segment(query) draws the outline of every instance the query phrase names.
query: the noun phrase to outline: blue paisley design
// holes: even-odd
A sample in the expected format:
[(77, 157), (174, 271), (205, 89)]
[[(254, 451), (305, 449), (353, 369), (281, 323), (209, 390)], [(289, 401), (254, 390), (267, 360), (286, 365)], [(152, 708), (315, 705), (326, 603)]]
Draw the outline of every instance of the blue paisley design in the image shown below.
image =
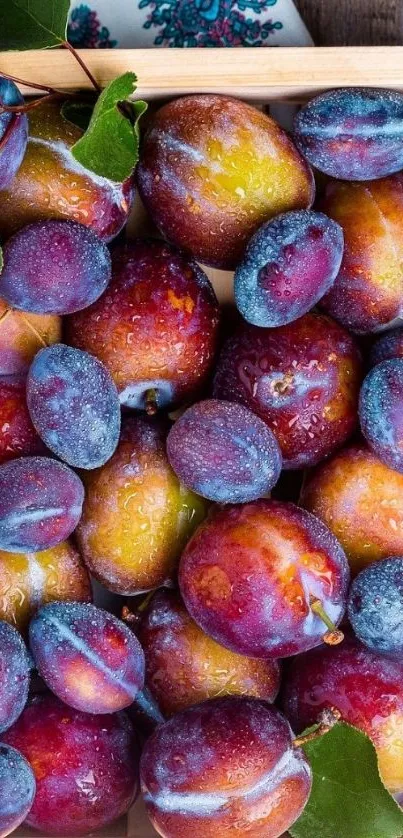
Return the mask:
[(111, 48), (117, 46), (117, 41), (111, 39), (109, 31), (106, 27), (101, 25), (96, 12), (86, 5), (81, 5), (72, 10), (68, 28), (68, 40), (75, 48)]
[(262, 21), (249, 14), (260, 15), (277, 4), (277, 0), (141, 0), (138, 9), (149, 9), (148, 18), (144, 25), (145, 29), (158, 28), (159, 32), (154, 41), (155, 46), (179, 47), (250, 46), (262, 46), (274, 31), (284, 28), (281, 21), (273, 21), (265, 16)]

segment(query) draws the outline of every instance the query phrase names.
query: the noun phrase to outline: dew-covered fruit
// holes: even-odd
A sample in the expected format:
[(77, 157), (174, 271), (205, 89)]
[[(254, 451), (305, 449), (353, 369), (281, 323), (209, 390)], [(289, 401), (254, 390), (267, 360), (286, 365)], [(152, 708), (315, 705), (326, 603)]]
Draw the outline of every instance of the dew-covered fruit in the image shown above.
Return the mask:
[(362, 385), (359, 401), (359, 417), (362, 432), (371, 450), (389, 467), (403, 473), (403, 358), (395, 358), (378, 363), (367, 375)]
[(30, 810), (34, 800), (36, 784), (33, 772), (28, 762), (16, 749), (4, 744), (0, 744), (0, 838), (5, 838), (9, 835), (24, 821)]
[(137, 170), (137, 181), (142, 198), (153, 220), (167, 239), (190, 252), (198, 261), (224, 268), (234, 268), (242, 257), (248, 240), (262, 223), (284, 211), (308, 208), (314, 200), (314, 183), (310, 169), (284, 130), (266, 114), (243, 102), (226, 96), (204, 94), (176, 99), (158, 110), (145, 136), (140, 160)]
[(46, 457), (21, 457), (0, 466), (0, 550), (16, 553), (41, 551), (55, 546), (66, 539), (74, 530), (80, 520), (84, 495), (84, 490), (80, 479), (68, 466)]
[(118, 444), (120, 429), (120, 405), (117, 389), (107, 369), (98, 359), (83, 351), (61, 344), (56, 344), (39, 352), (31, 365), (27, 380), (27, 403), (31, 418), (38, 433), (49, 449), (71, 466), (84, 469), (93, 469), (101, 466), (110, 459)]
[(335, 629), (345, 610), (349, 577), (348, 564), (342, 549), (333, 535), (318, 519), (292, 504), (269, 500), (260, 500), (245, 505), (216, 508), (198, 529), (186, 547), (181, 558), (179, 572), (180, 589), (187, 609), (198, 625), (219, 643), (240, 654), (258, 658), (281, 658), (300, 653), (323, 642), (338, 643), (343, 635)]
[(280, 666), (277, 660), (260, 660), (236, 654), (215, 642), (192, 619), (176, 591), (160, 590), (155, 593), (143, 616), (138, 635), (144, 650), (146, 666), (146, 683), (166, 717), (197, 703), (221, 695), (250, 695), (273, 703), (277, 695), (280, 683)]
[(111, 823), (126, 813), (136, 798), (138, 790), (138, 756), (136, 739), (132, 725), (124, 712), (100, 716), (76, 711), (49, 694), (35, 697), (28, 705), (15, 725), (3, 735), (2, 740), (19, 750), (31, 765), (36, 778), (36, 793), (34, 802), (25, 823), (43, 834), (66, 836), (86, 835)]
[(9, 305), (17, 309), (42, 314), (68, 314), (85, 308), (99, 298), (108, 285), (111, 274), (111, 260), (107, 246), (92, 230), (80, 223), (65, 220), (49, 219), (30, 224), (20, 230), (6, 242), (3, 251), (4, 264), (0, 274), (0, 294)]
[(93, 229), (100, 237), (107, 241), (115, 237), (126, 222), (131, 208), (133, 196), (133, 184), (131, 178), (120, 184), (98, 176), (79, 164), (72, 155), (71, 148), (83, 134), (82, 130), (62, 117), (61, 110), (62, 101), (44, 102), (29, 113), (29, 138), (23, 161), (9, 189), (4, 189), (0, 195), (0, 237), (5, 240), (18, 230), (30, 223), (51, 218), (66, 219), (78, 222)]
[(367, 647), (381, 653), (391, 653), (402, 656), (403, 650), (403, 558), (396, 556), (374, 563), (360, 572), (351, 585), (348, 601), (348, 617), (356, 635)]
[(32, 423), (26, 403), (25, 381), (22, 377), (6, 376), (0, 378), (0, 464), (18, 457), (45, 453), (45, 447), (38, 435)]
[(166, 243), (155, 240), (137, 241), (114, 250), (112, 257), (112, 282), (100, 300), (84, 311), (67, 318), (66, 342), (98, 357), (109, 370), (119, 390), (121, 403), (132, 408), (154, 410), (192, 399), (204, 385), (212, 366), (218, 338), (219, 307), (214, 291), (206, 275), (195, 262)]
[[(7, 189), (11, 184), (21, 164), (26, 150), (28, 133), (28, 122), (26, 114), (0, 111), (0, 190)], [(0, 76), (0, 105), (11, 106), (22, 105), (25, 101), (13, 81)]]
[(313, 308), (331, 287), (337, 276), (343, 255), (343, 233), (341, 227), (322, 213), (302, 210), (282, 214), (261, 227), (252, 238), (247, 247), (245, 255), (235, 271), (234, 284), (235, 300), (240, 313), (248, 322), (261, 327), (279, 327), (294, 321)]
[(294, 139), (300, 151), (315, 168), (333, 177), (351, 181), (366, 181), (386, 176), (403, 169), (402, 135), (403, 131), (403, 95), (397, 91), (368, 88), (351, 87), (328, 91), (311, 100), (298, 111), (294, 124)]
[(91, 604), (54, 602), (43, 606), (32, 619), (29, 629), (30, 648), (39, 673), (49, 688), (66, 704), (84, 712), (99, 714), (113, 713), (130, 706), (144, 684), (144, 654), (139, 642), (130, 628), (110, 613)]
[(248, 324), (240, 325), (225, 343), (218, 362), (213, 391), (215, 397), (241, 403), (263, 419), (276, 436), (282, 452), (284, 469), (297, 469), (313, 466), (345, 442), (356, 428), (359, 387), (361, 382), (361, 357), (354, 339), (340, 326), (329, 318), (310, 312), (291, 324), (275, 329), (264, 329)]
[(20, 632), (25, 633), (31, 618), (41, 606), (52, 601), (71, 601), (90, 602), (92, 597), (90, 579), (86, 568), (74, 546), (70, 541), (65, 541), (52, 548), (41, 552), (11, 553), (0, 550), (0, 619), (6, 621), (17, 628)]
[(4, 300), (0, 299), (0, 375), (20, 375), (26, 373), (35, 355), (41, 348), (59, 341), (61, 337), (61, 318), (56, 315), (39, 315), (12, 309)]
[(105, 587), (117, 593), (129, 595), (158, 587), (170, 581), (175, 573), (181, 549), (205, 514), (205, 505), (201, 498), (181, 486), (167, 459), (165, 448), (166, 428), (162, 420), (139, 415), (126, 417), (123, 422), (119, 445), (111, 460), (103, 467), (86, 475), (86, 494), (82, 518), (76, 533), (80, 551), (90, 571)]
[(350, 330), (359, 333), (371, 333), (388, 326), (403, 313), (403, 228), (401, 221), (403, 210), (403, 172), (386, 178), (365, 183), (329, 182), (320, 209), (342, 226), (344, 237), (344, 252), (340, 271), (333, 285), (321, 302), (321, 307)]
[(287, 673), (283, 694), (283, 708), (294, 730), (299, 733), (316, 722), (321, 710), (336, 708), (341, 714), (342, 720), (360, 729), (372, 739), (377, 751), (379, 769), (384, 782), (391, 793), (400, 796), (403, 791), (403, 661), (371, 651), (353, 637), (347, 637), (341, 645), (333, 649), (322, 646), (294, 659)]
[(293, 734), (288, 722), (280, 712), (262, 700), (243, 697), (215, 698), (187, 709), (158, 728), (145, 745), (140, 764), (141, 787), (149, 817), (160, 835), (170, 838), (191, 835), (195, 838), (215, 838), (219, 835), (259, 838), (279, 838), (300, 815), (308, 799), (311, 787), (311, 768), (302, 750), (293, 746)]
[(403, 327), (397, 327), (380, 336), (375, 342), (372, 347), (369, 354), (369, 362), (371, 367), (383, 361), (395, 358), (403, 358)]
[(187, 409), (174, 424), (167, 437), (167, 454), (171, 465), (183, 485), (206, 498), (221, 503), (245, 503), (268, 494), (276, 483), (281, 473), (282, 457), (276, 437), (263, 421), (242, 405), (221, 400), (209, 399), (198, 403)]
[(372, 562), (394, 555), (403, 555), (403, 475), (389, 468), (363, 445), (353, 445), (339, 452), (308, 475), (304, 482), (300, 501), (305, 508), (322, 520), (338, 539), (347, 555), (353, 575)]
[[(19, 717), (27, 703), (30, 679), (30, 663), (25, 644), (18, 632), (6, 622), (0, 620), (0, 734), (11, 727)], [(0, 793), (0, 813), (2, 795)]]

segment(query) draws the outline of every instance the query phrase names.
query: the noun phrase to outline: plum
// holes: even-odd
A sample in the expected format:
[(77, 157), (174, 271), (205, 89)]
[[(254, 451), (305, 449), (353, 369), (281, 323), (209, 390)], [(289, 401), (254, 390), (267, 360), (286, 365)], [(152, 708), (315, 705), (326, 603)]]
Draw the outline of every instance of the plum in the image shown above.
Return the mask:
[(108, 249), (103, 241), (88, 227), (73, 221), (50, 219), (35, 222), (21, 229), (8, 240), (3, 250), (4, 263), (0, 275), (0, 294), (9, 305), (17, 309), (42, 314), (68, 314), (85, 308), (98, 299), (108, 285), (111, 274), (111, 261)]
[(120, 429), (120, 405), (116, 387), (108, 371), (100, 361), (86, 352), (61, 344), (56, 344), (38, 352), (30, 368), (27, 380), (27, 404), (32, 421), (40, 437), (55, 454), (70, 465), (81, 469), (93, 469), (103, 465), (110, 459), (118, 444)]
[(30, 810), (34, 801), (36, 785), (33, 772), (29, 764), (17, 750), (5, 744), (0, 744), (0, 751), (0, 838), (5, 838), (10, 834), (24, 821)]
[(24, 158), (9, 189), (5, 188), (0, 192), (0, 235), (4, 241), (26, 224), (51, 218), (66, 219), (79, 222), (89, 227), (102, 238), (107, 241), (115, 237), (126, 222), (131, 208), (133, 196), (133, 183), (131, 178), (120, 184), (94, 174), (76, 161), (71, 152), (71, 148), (84, 131), (62, 117), (60, 100), (46, 101), (29, 112), (29, 138)]
[(374, 561), (394, 555), (403, 555), (403, 476), (389, 468), (363, 445), (352, 445), (338, 453), (327, 462), (322, 464), (307, 477), (304, 483), (300, 501), (305, 508), (323, 521), (335, 535), (346, 552), (353, 574)]
[(403, 615), (403, 558), (395, 556), (375, 563), (363, 569), (354, 580), (350, 589), (348, 601), (348, 616), (355, 633), (362, 643), (375, 651), (388, 654), (401, 655), (403, 651), (403, 637), (402, 633)]
[(270, 500), (259, 500), (245, 505), (216, 508), (194, 534), (182, 554), (179, 571), (180, 588), (187, 609), (197, 624), (219, 643), (240, 654), (263, 659), (285, 657), (299, 653), (324, 642), (337, 643), (344, 637), (334, 626), (342, 619), (346, 604), (349, 575), (347, 559), (336, 539), (322, 522), (293, 504)]
[(383, 361), (395, 358), (403, 358), (403, 327), (398, 327), (387, 332), (377, 339), (370, 350), (369, 361), (371, 367)]
[(26, 374), (31, 362), (38, 350), (61, 339), (61, 318), (56, 315), (39, 315), (15, 310), (9, 307), (5, 301), (0, 298), (0, 375), (19, 375)]
[(403, 768), (402, 751), (403, 729), (403, 662), (369, 650), (353, 637), (347, 637), (343, 644), (333, 649), (322, 646), (294, 659), (288, 671), (283, 694), (283, 708), (297, 734), (316, 722), (319, 713), (326, 708), (337, 708), (344, 721), (359, 728), (372, 739), (377, 750), (378, 764), (383, 781), (391, 793), (400, 796), (403, 791)]
[(133, 703), (135, 697), (144, 685), (144, 654), (138, 640), (128, 626), (106, 611), (89, 604), (66, 602), (53, 602), (42, 607), (32, 619), (29, 629), (30, 648), (38, 671), (49, 688), (64, 702), (75, 709), (97, 714), (112, 713), (123, 709)]
[(201, 499), (181, 486), (167, 459), (165, 448), (166, 428), (162, 420), (139, 415), (125, 417), (118, 449), (104, 468), (86, 474), (86, 494), (82, 518), (76, 533), (80, 551), (90, 571), (105, 587), (117, 593), (130, 595), (155, 588), (171, 581), (176, 569), (179, 554), (184, 544), (205, 514), (205, 504)]
[(171, 466), (183, 484), (204, 497), (222, 503), (244, 503), (268, 494), (280, 476), (282, 461), (281, 453), (275, 436), (262, 420), (242, 405), (210, 398), (187, 409), (177, 420), (167, 436), (167, 453)]
[(359, 418), (362, 432), (370, 448), (376, 456), (389, 467), (403, 473), (403, 358), (395, 358), (378, 363), (367, 375), (362, 385), (359, 401)]
[(317, 96), (301, 108), (296, 116), (294, 124), (294, 139), (299, 150), (315, 168), (333, 177), (349, 181), (366, 181), (378, 178), (397, 172), (403, 168), (402, 134), (403, 130), (403, 94), (395, 91), (370, 88), (351, 87), (328, 91)]
[(15, 725), (2, 736), (2, 741), (19, 750), (31, 765), (36, 779), (36, 793), (33, 805), (26, 819), (26, 824), (45, 834), (67, 836), (86, 835), (112, 822), (127, 812), (137, 796), (138, 788), (138, 752), (133, 726), (124, 712), (100, 716), (79, 712), (65, 705), (53, 696), (44, 695), (36, 697), (29, 703)]
[(278, 693), (280, 681), (280, 666), (277, 660), (259, 660), (239, 655), (221, 646), (199, 628), (187, 612), (177, 591), (160, 590), (154, 594), (142, 618), (138, 635), (144, 650), (146, 667), (146, 682), (165, 716), (169, 716), (194, 704), (221, 695), (250, 695), (273, 703)]
[(242, 257), (248, 240), (262, 223), (284, 211), (309, 208), (314, 199), (314, 183), (311, 171), (284, 130), (266, 114), (239, 100), (213, 94), (177, 98), (158, 110), (144, 138), (142, 153), (137, 170), (137, 181), (142, 198), (152, 218), (167, 239), (189, 251), (199, 261), (222, 268), (234, 268)]
[[(0, 190), (7, 189), (11, 184), (22, 162), (27, 147), (28, 129), (28, 120), (26, 114), (0, 111)], [(0, 75), (0, 105), (11, 106), (23, 105), (24, 100), (14, 82)]]
[(14, 628), (4, 621), (0, 621), (0, 733), (2, 733), (13, 725), (23, 711), (28, 699), (31, 666), (25, 644), (20, 635)]
[(145, 745), (140, 762), (141, 786), (148, 814), (159, 834), (169, 838), (191, 835), (195, 838), (215, 838), (219, 835), (259, 838), (277, 838), (292, 825), (302, 812), (310, 793), (312, 779), (310, 766), (302, 750), (293, 746), (293, 734), (287, 721), (280, 712), (261, 700), (243, 697), (215, 698), (187, 709), (158, 728)]
[(0, 466), (0, 550), (16, 553), (41, 551), (55, 546), (68, 537), (74, 530), (81, 516), (84, 493), (83, 486), (78, 476), (67, 466), (47, 457), (21, 457)]
[(266, 422), (277, 438), (283, 455), (283, 467), (288, 470), (313, 466), (345, 442), (356, 428), (359, 387), (361, 382), (361, 356), (354, 339), (340, 326), (329, 318), (310, 312), (293, 323), (274, 329), (264, 329), (248, 324), (240, 325), (225, 343), (217, 367), (213, 390), (214, 397), (239, 402), (250, 409)]
[(322, 213), (302, 210), (283, 214), (259, 228), (248, 244), (245, 255), (235, 271), (234, 286), (236, 304), (243, 317), (250, 323), (262, 327), (279, 327), (296, 320), (310, 310), (330, 289), (338, 274), (342, 260), (344, 241), (341, 227)]
[(92, 596), (89, 576), (84, 564), (72, 543), (67, 541), (59, 544), (51, 549), (35, 553), (11, 553), (0, 550), (0, 619), (7, 621), (21, 632), (25, 633), (31, 618), (42, 605), (52, 601), (73, 601), (90, 602)]
[(320, 206), (325, 213), (341, 225), (344, 235), (344, 254), (339, 274), (330, 290), (321, 301), (321, 308), (355, 333), (371, 333), (388, 326), (403, 313), (403, 228), (401, 222), (403, 207), (403, 172), (389, 177), (365, 183), (329, 182)]
[(219, 312), (218, 303), (209, 280), (197, 264), (171, 246), (156, 240), (137, 241), (114, 250), (112, 258), (112, 283), (100, 300), (84, 311), (67, 318), (66, 342), (98, 357), (108, 368), (118, 388), (122, 404), (138, 409), (147, 408), (151, 413), (157, 409), (186, 401), (202, 388), (210, 371), (217, 345)]
[(11, 376), (0, 377), (0, 464), (20, 456), (28, 455), (43, 454), (46, 450), (32, 423), (26, 403), (25, 382), (23, 378)]

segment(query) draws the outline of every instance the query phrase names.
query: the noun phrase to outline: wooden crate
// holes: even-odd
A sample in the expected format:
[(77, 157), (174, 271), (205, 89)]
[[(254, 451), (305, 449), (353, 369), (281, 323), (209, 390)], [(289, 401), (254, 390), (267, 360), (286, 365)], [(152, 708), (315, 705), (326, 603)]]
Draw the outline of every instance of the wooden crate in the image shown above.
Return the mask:
[[(150, 101), (170, 98), (191, 93), (213, 92), (231, 95), (264, 105), (277, 101), (299, 103), (321, 91), (339, 86), (362, 86), (385, 87), (403, 91), (403, 47), (350, 47), (302, 48), (255, 48), (164, 50), (81, 50), (84, 61), (102, 87), (118, 75), (126, 71), (134, 71), (138, 77), (137, 97)], [(90, 82), (70, 53), (62, 49), (0, 53), (0, 72), (62, 90), (78, 90), (91, 88)], [(100, 838), (156, 838), (157, 834), (148, 820), (143, 804), (139, 800), (127, 816), (112, 826), (93, 834)], [(206, 269), (221, 300), (227, 300), (231, 295), (231, 273)], [(39, 833), (28, 829), (19, 829), (14, 835), (18, 838), (40, 838)], [(21, 84), (22, 93), (31, 95), (36, 91)], [(137, 208), (142, 226), (141, 208)]]

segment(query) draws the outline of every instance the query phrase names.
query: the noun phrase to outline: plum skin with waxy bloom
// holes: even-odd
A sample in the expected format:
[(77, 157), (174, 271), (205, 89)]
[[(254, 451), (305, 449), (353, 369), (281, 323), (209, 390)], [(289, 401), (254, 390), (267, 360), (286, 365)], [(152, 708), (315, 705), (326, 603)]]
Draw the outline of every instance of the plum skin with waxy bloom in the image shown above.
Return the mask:
[(373, 88), (353, 87), (327, 91), (315, 97), (300, 109), (295, 118), (293, 136), (298, 148), (314, 167), (334, 178), (339, 178), (346, 181), (368, 181), (400, 171), (403, 167), (402, 135), (403, 127), (403, 97), (400, 92)]
[(109, 590), (125, 595), (131, 595), (172, 583), (181, 549), (205, 514), (205, 502), (180, 484), (167, 459), (165, 444), (167, 428), (165, 422), (158, 417), (150, 418), (142, 414), (124, 417), (120, 440), (114, 455), (102, 468), (85, 474), (86, 493), (82, 516), (76, 532), (80, 552), (91, 573)]
[(219, 308), (214, 291), (206, 275), (196, 263), (185, 254), (164, 242), (156, 240), (137, 240), (114, 249), (112, 256), (112, 281), (100, 299), (88, 308), (66, 318), (66, 342), (95, 356), (105, 364), (117, 386), (122, 404), (135, 409), (146, 408), (147, 396), (151, 390), (157, 408), (164, 408), (190, 400), (203, 388), (211, 369), (218, 342)]
[(55, 218), (76, 221), (89, 227), (105, 241), (113, 239), (126, 223), (133, 202), (133, 179), (129, 178), (122, 185), (98, 176), (78, 163), (72, 155), (71, 148), (83, 133), (82, 129), (62, 117), (60, 101), (43, 102), (29, 113), (29, 137), (23, 161), (9, 188), (1, 190), (0, 197), (2, 210), (0, 220), (0, 235), (3, 241), (29, 223)]
[(377, 653), (367, 648), (352, 636), (345, 638), (344, 642), (335, 648), (320, 647), (295, 658), (291, 664), (283, 686), (282, 707), (297, 734), (315, 722), (322, 710), (334, 707), (340, 711), (342, 720), (359, 728), (372, 739), (377, 751), (379, 769), (383, 780), (390, 792), (402, 800), (403, 788), (403, 664), (401, 660)]
[(402, 316), (403, 282), (403, 232), (401, 222), (403, 207), (403, 172), (388, 177), (364, 183), (354, 183), (342, 181), (332, 181), (328, 184), (323, 198), (320, 203), (320, 209), (340, 225), (344, 235), (344, 253), (339, 273), (331, 289), (321, 300), (320, 307), (350, 330), (359, 334), (367, 334), (392, 325), (394, 320)]
[(40, 675), (52, 692), (68, 705), (84, 712), (99, 714), (112, 713), (122, 710), (130, 705), (144, 685), (144, 654), (136, 637), (129, 627), (108, 612), (91, 604), (64, 602), (53, 602), (42, 607), (32, 619), (29, 628), (30, 648)]
[(138, 795), (138, 747), (134, 729), (125, 712), (99, 716), (74, 710), (49, 694), (34, 696), (12, 728), (2, 735), (1, 740), (20, 751), (32, 767), (36, 780), (36, 793), (33, 805), (26, 819), (26, 824), (44, 834), (66, 836), (86, 835), (111, 823), (128, 811)]
[(186, 707), (220, 695), (249, 695), (272, 702), (276, 699), (280, 684), (280, 664), (276, 659), (260, 660), (236, 654), (217, 643), (210, 637), (192, 620), (177, 592), (163, 589), (155, 593), (142, 618), (138, 635), (144, 650), (146, 669), (146, 682), (164, 715), (170, 716)]
[(0, 619), (5, 620), (24, 634), (32, 617), (40, 607), (51, 601), (67, 601), (90, 602), (92, 598), (91, 584), (88, 572), (72, 541), (65, 541), (50, 549), (38, 552), (12, 553), (0, 550)]
[(197, 624), (218, 642), (237, 653), (258, 658), (280, 658), (294, 655), (322, 643), (327, 628), (311, 606), (318, 599), (329, 619), (336, 625), (342, 619), (346, 605), (349, 571), (346, 557), (337, 540), (321, 521), (293, 504), (270, 500), (260, 500), (241, 506), (218, 507), (212, 511), (187, 544), (181, 558), (179, 570), (179, 585), (186, 607)]
[(315, 192), (313, 174), (287, 134), (274, 120), (255, 108), (234, 98), (212, 94), (186, 96), (168, 103), (157, 111), (144, 138), (142, 152), (137, 171), (137, 182), (142, 199), (153, 221), (167, 239), (191, 253), (195, 259), (205, 264), (228, 269), (235, 268), (242, 257), (248, 241), (261, 224), (282, 212), (308, 208), (312, 204)]
[(403, 476), (386, 465), (364, 445), (355, 444), (345, 448), (307, 475), (303, 485), (300, 501), (301, 505), (322, 520), (338, 539), (346, 553), (353, 575), (374, 561), (403, 553)]
[(293, 746), (293, 734), (285, 717), (266, 702), (252, 698), (231, 696), (213, 699), (186, 709), (158, 728), (145, 745), (140, 762), (141, 786), (148, 815), (159, 833), (167, 838), (192, 835), (196, 838), (214, 838), (218, 835), (245, 836), (245, 825), (249, 838), (277, 838), (294, 823), (301, 813), (309, 796), (312, 780), (310, 766), (302, 750)]
[(240, 325), (232, 336), (225, 342), (218, 361), (213, 388), (213, 397), (239, 402), (263, 419), (276, 436), (282, 452), (284, 469), (299, 469), (315, 465), (343, 444), (356, 428), (358, 399), (362, 365), (360, 352), (353, 337), (336, 322), (322, 315), (309, 313), (290, 324), (274, 329), (264, 329), (248, 324)]

